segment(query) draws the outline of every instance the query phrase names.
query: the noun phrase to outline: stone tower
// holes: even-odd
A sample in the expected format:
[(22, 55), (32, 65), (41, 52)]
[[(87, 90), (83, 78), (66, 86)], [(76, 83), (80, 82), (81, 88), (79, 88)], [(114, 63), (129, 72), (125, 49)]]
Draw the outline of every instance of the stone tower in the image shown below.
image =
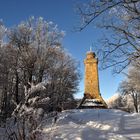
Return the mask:
[(87, 52), (86, 57), (84, 61), (85, 69), (85, 76), (84, 74), (85, 86), (84, 97), (79, 106), (79, 108), (107, 108), (107, 106), (105, 102), (101, 96), (99, 86), (98, 68), (98, 59), (96, 57), (95, 53), (90, 50), (91, 51)]
[(85, 68), (85, 94), (84, 92), (85, 96), (87, 96), (89, 98), (96, 99), (94, 98), (99, 99), (100, 97), (99, 85), (98, 70), (98, 60), (95, 56), (95, 53), (91, 51), (89, 52), (87, 52), (86, 59), (84, 60)]

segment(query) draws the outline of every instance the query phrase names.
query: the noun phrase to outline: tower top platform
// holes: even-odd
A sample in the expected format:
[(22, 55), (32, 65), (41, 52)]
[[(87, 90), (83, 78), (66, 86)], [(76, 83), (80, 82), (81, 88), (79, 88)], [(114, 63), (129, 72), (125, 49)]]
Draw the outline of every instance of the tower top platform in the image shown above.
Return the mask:
[(96, 57), (96, 54), (94, 52), (90, 51), (89, 50), (86, 54), (86, 57), (91, 59)]

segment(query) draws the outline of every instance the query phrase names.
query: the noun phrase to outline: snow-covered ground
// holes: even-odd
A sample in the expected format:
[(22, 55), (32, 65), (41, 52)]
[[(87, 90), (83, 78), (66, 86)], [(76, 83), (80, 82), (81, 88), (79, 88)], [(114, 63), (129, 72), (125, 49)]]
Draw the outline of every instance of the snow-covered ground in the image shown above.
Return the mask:
[(82, 109), (80, 110), (73, 110), (65, 111), (61, 113), (58, 115), (58, 119), (56, 123), (52, 125), (51, 123), (44, 123), (44, 126), (42, 131), (44, 135), (44, 140), (140, 140), (140, 115), (138, 114), (130, 114), (119, 110), (109, 109), (99, 109), (101, 110), (95, 109)]

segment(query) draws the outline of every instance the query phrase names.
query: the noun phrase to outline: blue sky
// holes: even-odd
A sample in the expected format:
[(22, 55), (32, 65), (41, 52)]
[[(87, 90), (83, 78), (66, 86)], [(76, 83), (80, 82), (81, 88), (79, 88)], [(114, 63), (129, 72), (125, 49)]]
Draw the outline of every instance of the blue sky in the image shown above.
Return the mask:
[[(103, 35), (103, 31), (92, 26), (90, 26), (81, 32), (74, 32), (73, 29), (78, 23), (78, 18), (75, 12), (75, 3), (79, 2), (77, 0), (0, 0), (0, 17), (3, 21), (6, 26), (11, 27), (16, 25), (20, 23), (21, 21), (26, 20), (31, 16), (38, 17), (42, 16), (45, 20), (49, 21), (53, 21), (56, 25), (57, 24), (59, 29), (62, 30), (66, 31), (66, 36), (65, 36), (63, 41), (63, 45), (72, 55), (72, 56), (80, 62), (80, 68), (82, 76), (82, 79), (79, 86), (79, 91), (76, 95), (76, 97), (81, 98), (83, 97), (84, 89), (84, 66), (83, 61), (86, 55), (86, 53), (89, 49), (92, 43), (93, 43), (93, 49), (94, 51), (94, 47), (99, 47), (99, 39), (104, 36)], [(107, 99), (113, 95), (116, 91), (118, 87), (119, 83), (122, 79), (122, 75), (112, 75), (111, 70), (112, 69), (108, 69), (103, 71), (99, 71), (99, 73), (100, 91), (104, 99)], [(85, 0), (81, 0), (81, 2), (83, 1), (87, 1)]]

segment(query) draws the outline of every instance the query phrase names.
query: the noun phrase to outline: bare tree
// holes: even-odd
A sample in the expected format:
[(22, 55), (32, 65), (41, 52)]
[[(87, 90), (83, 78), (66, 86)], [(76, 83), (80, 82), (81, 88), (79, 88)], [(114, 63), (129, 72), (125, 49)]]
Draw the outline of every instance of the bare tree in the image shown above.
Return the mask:
[(129, 70), (127, 75), (127, 79), (120, 84), (119, 91), (124, 95), (131, 95), (131, 96), (133, 100), (133, 104), (136, 112), (139, 112), (139, 109), (138, 108), (140, 104), (140, 87), (139, 89), (140, 81), (140, 73), (139, 69), (138, 69), (134, 66), (132, 66)]
[(12, 96), (13, 92), (13, 84), (14, 74), (13, 72), (15, 59), (14, 58), (14, 53), (15, 53), (13, 49), (9, 46), (7, 45), (5, 45), (0, 48), (0, 58), (1, 56), (0, 61), (0, 88), (1, 100), (0, 104), (1, 102), (1, 112), (4, 117), (4, 119), (9, 116), (12, 111), (12, 105), (10, 109), (8, 107), (10, 104), (10, 100)]
[(80, 16), (81, 20), (81, 24), (78, 30), (82, 30), (88, 26), (89, 24), (93, 24), (96, 25), (101, 28), (107, 32), (106, 37), (105, 36), (99, 41), (102, 42), (101, 47), (97, 48), (99, 54), (102, 62), (102, 69), (114, 66), (114, 72), (115, 72), (119, 73), (134, 61), (138, 59), (140, 56), (140, 26), (139, 28), (140, 22), (140, 1), (138, 0), (92, 0), (91, 2), (78, 6), (78, 13)]
[(48, 73), (46, 77), (48, 80), (50, 84), (48, 88), (49, 88), (48, 90), (50, 94), (50, 97), (53, 101), (51, 106), (55, 109), (58, 106), (63, 109), (64, 108), (66, 103), (74, 100), (73, 94), (78, 90), (77, 87), (79, 82), (80, 76), (78, 68), (78, 63), (73, 59), (72, 59), (70, 55), (65, 52), (62, 48), (56, 48), (55, 51), (53, 50), (50, 61), (50, 66), (48, 70)]

